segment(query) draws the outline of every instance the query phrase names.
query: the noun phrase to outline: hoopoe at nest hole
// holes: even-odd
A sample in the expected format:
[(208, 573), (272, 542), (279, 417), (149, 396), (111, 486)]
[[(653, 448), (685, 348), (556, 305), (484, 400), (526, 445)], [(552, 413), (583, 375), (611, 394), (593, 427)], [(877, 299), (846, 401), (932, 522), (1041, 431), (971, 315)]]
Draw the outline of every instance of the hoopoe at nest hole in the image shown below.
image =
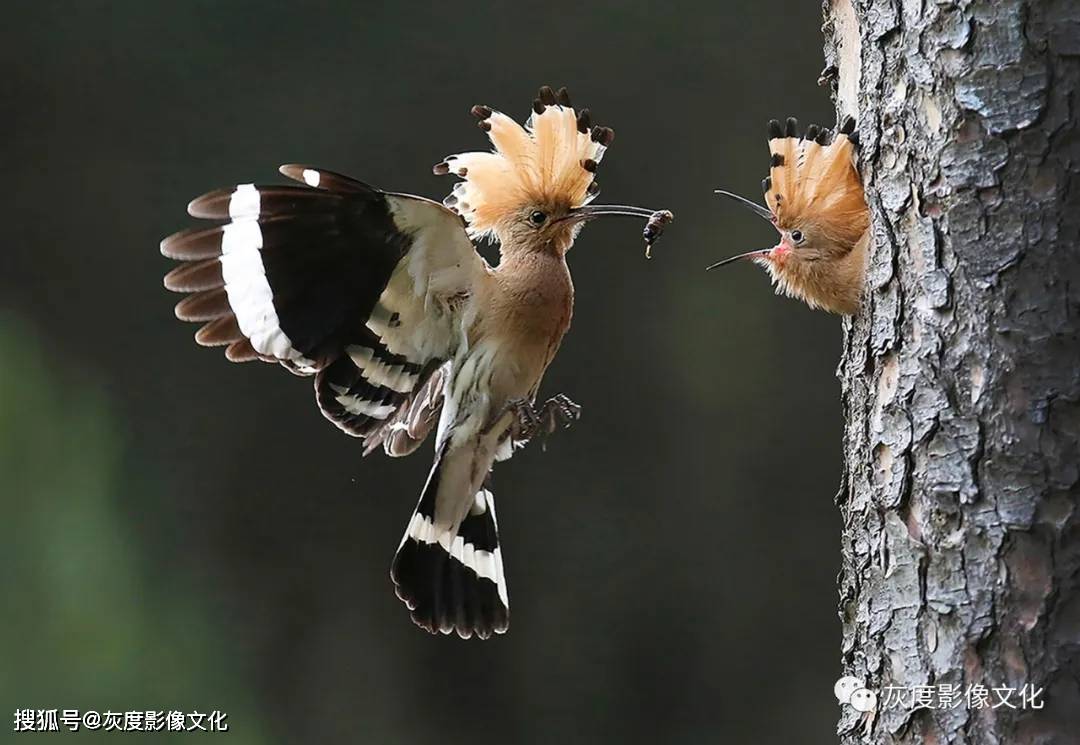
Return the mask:
[[(285, 164), (279, 172), (304, 186), (246, 184), (209, 193), (189, 203), (190, 216), (225, 222), (175, 233), (161, 242), (161, 253), (183, 263), (164, 278), (166, 289), (190, 294), (175, 307), (178, 319), (205, 323), (194, 337), (201, 346), (224, 346), (228, 360), (277, 362), (299, 376), (314, 376), (315, 399), (323, 415), (350, 435), (363, 438), (365, 455), (381, 446), (389, 456), (407, 456), (435, 429), (435, 461), (392, 564), (391, 578), (415, 623), (429, 631), (487, 638), (508, 628), (509, 604), (489, 475), (494, 462), (504, 460), (535, 436), (568, 426), (579, 417), (580, 407), (561, 394), (535, 405), (539, 384), (571, 322), (573, 287), (565, 258), (585, 221), (608, 214), (648, 220), (644, 233), (647, 246), (659, 236), (672, 214), (637, 207), (593, 204), (596, 169), (614, 136), (612, 129), (592, 125), (587, 108), (575, 113), (565, 89), (542, 87), (526, 126), (483, 105), (471, 109), (495, 150), (454, 154), (435, 166), (433, 172), (461, 177), (442, 204), (416, 196), (382, 191), (343, 175), (312, 167)], [(500, 263), (492, 268), (475, 250), (473, 239), (496, 239), (500, 248)]]
[(746, 252), (713, 264), (709, 270), (746, 257), (765, 267), (780, 293), (803, 300), (811, 307), (847, 315), (856, 313), (860, 305), (870, 238), (868, 210), (855, 160), (857, 141), (854, 118), (846, 117), (834, 138), (830, 130), (811, 125), (802, 138), (798, 137), (798, 121), (790, 117), (783, 127), (777, 119), (769, 122), (770, 175), (762, 182), (767, 208), (727, 191), (717, 190), (719, 194), (736, 200), (770, 222), (780, 234), (780, 242), (772, 248)]

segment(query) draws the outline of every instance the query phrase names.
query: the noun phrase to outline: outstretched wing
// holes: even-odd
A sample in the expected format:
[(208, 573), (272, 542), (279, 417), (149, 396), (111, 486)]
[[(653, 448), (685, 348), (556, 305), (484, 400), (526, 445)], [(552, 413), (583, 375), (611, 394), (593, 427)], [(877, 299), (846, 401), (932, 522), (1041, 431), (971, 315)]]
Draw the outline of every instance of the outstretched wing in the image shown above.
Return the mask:
[(179, 319), (204, 323), (195, 338), (203, 346), (225, 346), (227, 359), (238, 362), (256, 360), (278, 362), (299, 375), (315, 375), (316, 400), (324, 415), (349, 434), (365, 438), (407, 409), (415, 394), (455, 348), (461, 335), (458, 311), (489, 268), (468, 239), (460, 218), (439, 204), (417, 197), (383, 192), (348, 177), (320, 169), (288, 165), (280, 172), (306, 185), (259, 186), (247, 184), (212, 192), (194, 200), (187, 209), (193, 217), (225, 222), (179, 232), (161, 241), (162, 254), (183, 263), (164, 278), (167, 289), (190, 294), (175, 307)]

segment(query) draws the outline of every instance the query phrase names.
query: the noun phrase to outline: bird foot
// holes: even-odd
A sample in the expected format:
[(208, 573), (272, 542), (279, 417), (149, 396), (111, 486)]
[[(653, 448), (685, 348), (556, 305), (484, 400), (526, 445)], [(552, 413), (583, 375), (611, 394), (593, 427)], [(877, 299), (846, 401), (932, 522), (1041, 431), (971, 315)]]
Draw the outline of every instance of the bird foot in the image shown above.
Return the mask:
[(557, 429), (567, 429), (580, 419), (581, 413), (581, 407), (564, 394), (558, 394), (545, 401), (540, 410), (539, 415), (542, 431), (546, 434), (551, 434)]
[(532, 401), (526, 398), (510, 400), (506, 405), (505, 410), (513, 415), (508, 435), (515, 441), (528, 441), (541, 429), (540, 415)]
[(524, 445), (539, 435), (544, 438), (544, 446), (547, 439), (555, 430), (568, 428), (580, 418), (581, 408), (564, 394), (556, 394), (539, 406), (527, 399), (518, 399), (507, 403), (507, 409), (516, 415), (509, 431), (510, 436), (519, 447)]
[(508, 401), (500, 411), (481, 432), (486, 435), (502, 422), (508, 413), (513, 417), (505, 434), (518, 446), (523, 446), (538, 435), (546, 438), (557, 429), (567, 429), (580, 418), (582, 408), (563, 393), (551, 397), (538, 406), (531, 399), (521, 398)]

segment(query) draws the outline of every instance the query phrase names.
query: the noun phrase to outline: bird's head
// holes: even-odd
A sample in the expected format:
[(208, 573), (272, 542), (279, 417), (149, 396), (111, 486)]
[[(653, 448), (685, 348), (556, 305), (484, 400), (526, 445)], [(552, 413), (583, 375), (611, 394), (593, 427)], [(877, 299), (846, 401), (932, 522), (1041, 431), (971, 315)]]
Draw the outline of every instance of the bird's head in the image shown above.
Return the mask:
[(718, 194), (735, 200), (772, 224), (779, 234), (779, 242), (773, 247), (739, 254), (712, 265), (711, 269), (746, 258), (766, 268), (780, 292), (802, 299), (811, 306), (841, 313), (853, 313), (857, 308), (862, 285), (869, 215), (860, 178), (855, 166), (855, 146), (854, 120), (848, 117), (836, 135), (811, 124), (803, 137), (798, 137), (796, 119), (788, 119), (785, 127), (774, 119), (769, 125), (771, 160), (770, 175), (762, 182), (766, 207), (729, 192), (718, 190)]
[(643, 207), (591, 204), (599, 189), (594, 177), (600, 161), (615, 137), (612, 129), (593, 124), (588, 109), (574, 111), (565, 88), (556, 92), (544, 85), (534, 101), (530, 117), (523, 127), (510, 117), (486, 106), (474, 106), (472, 112), (495, 146), (493, 152), (467, 152), (449, 156), (433, 168), (436, 175), (453, 174), (461, 178), (443, 204), (464, 217), (470, 237), (496, 239), (503, 250), (546, 251), (562, 254), (569, 250), (585, 221), (604, 215), (622, 215), (648, 220), (656, 213)]

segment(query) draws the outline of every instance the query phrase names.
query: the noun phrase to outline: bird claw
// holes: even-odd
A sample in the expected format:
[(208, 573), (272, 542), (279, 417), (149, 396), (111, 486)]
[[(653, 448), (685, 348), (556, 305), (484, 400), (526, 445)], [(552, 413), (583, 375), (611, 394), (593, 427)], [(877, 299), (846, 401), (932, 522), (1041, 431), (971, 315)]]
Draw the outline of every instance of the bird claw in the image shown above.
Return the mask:
[(557, 429), (567, 429), (581, 417), (581, 407), (564, 394), (558, 394), (548, 399), (538, 407), (529, 399), (516, 399), (507, 403), (504, 411), (512, 412), (514, 416), (509, 433), (515, 443), (522, 446), (539, 435), (543, 437), (546, 445), (546, 439)]
[(543, 438), (541, 442), (541, 447), (545, 452), (548, 439), (556, 429), (567, 429), (581, 417), (581, 407), (564, 394), (558, 394), (545, 401), (537, 414), (541, 425), (539, 431)]
[(581, 417), (581, 407), (564, 394), (558, 394), (545, 401), (539, 413), (539, 418), (543, 426), (544, 434), (552, 434), (557, 428), (567, 429)]
[(540, 430), (541, 426), (540, 416), (530, 399), (522, 398), (508, 402), (507, 407), (513, 414), (515, 418), (511, 424), (511, 436), (516, 441), (529, 441)]

